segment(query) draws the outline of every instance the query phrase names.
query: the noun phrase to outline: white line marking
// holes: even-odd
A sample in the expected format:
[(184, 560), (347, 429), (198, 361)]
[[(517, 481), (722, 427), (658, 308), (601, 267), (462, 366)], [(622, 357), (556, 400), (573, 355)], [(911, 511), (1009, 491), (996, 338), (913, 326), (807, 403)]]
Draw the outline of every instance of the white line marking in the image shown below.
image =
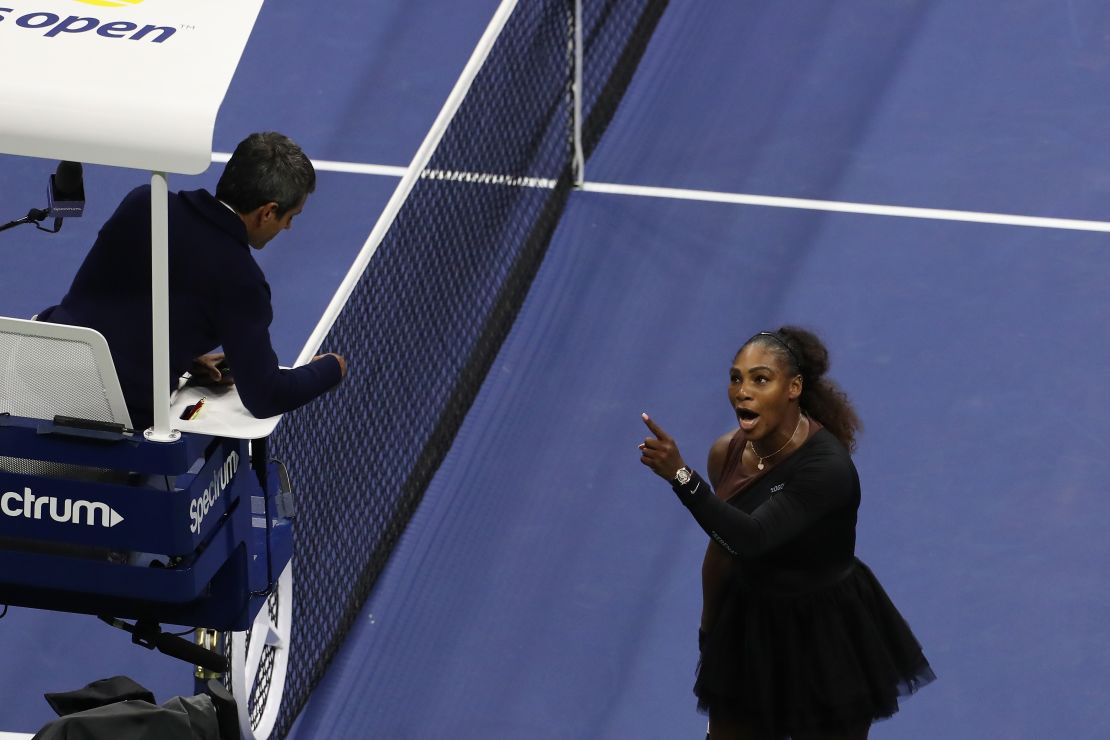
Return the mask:
[(588, 192), (726, 203), (733, 204), (884, 216), (1044, 228), (1064, 229), (1101, 232), (1110, 232), (1110, 222), (1027, 216), (993, 213), (818, 200), (682, 189), (586, 182), (582, 189)]
[[(726, 192), (593, 182), (585, 182), (581, 189), (587, 192), (756, 206), (921, 219), (1110, 233), (1110, 222), (969, 211), (769, 196)], [(548, 188), (554, 187), (555, 180), (502, 174), (433, 170), (421, 172), (420, 178), (467, 182)], [(397, 166), (362, 164), (321, 160), (312, 160), (316, 170), (401, 177), (408, 168)], [(212, 158), (213, 162), (226, 162), (231, 154), (215, 152)]]
[[(407, 168), (403, 166), (395, 166), (353, 163), (323, 160), (312, 160), (313, 165), (316, 170), (334, 172), (375, 175), (397, 177), (402, 177), (405, 173)], [(212, 162), (226, 163), (232, 154), (223, 152), (212, 152)]]
[[(419, 174), (420, 179), (431, 179), (482, 184), (493, 184), (551, 189), (555, 187), (556, 180), (551, 179), (512, 175), (451, 170), (424, 169)], [(315, 169), (321, 171), (400, 177), (404, 176), (408, 168), (403, 166), (378, 165), (322, 160), (311, 160)], [(231, 155), (223, 152), (213, 152), (212, 162), (227, 162)]]
[(493, 184), (537, 188), (554, 189), (557, 180), (542, 178), (489, 173), (482, 173), (459, 171), (425, 170), (419, 174), (422, 179), (431, 179), (482, 184)]

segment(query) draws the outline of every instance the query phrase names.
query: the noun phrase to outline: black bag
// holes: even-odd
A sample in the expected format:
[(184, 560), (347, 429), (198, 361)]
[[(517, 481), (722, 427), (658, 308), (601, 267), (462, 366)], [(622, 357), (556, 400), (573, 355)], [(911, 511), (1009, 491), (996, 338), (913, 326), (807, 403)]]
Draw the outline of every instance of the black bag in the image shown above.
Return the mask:
[(152, 693), (127, 677), (118, 676), (94, 682), (79, 690), (45, 695), (49, 704), (59, 714), (59, 718), (42, 727), (32, 740), (240, 740), (236, 705), (231, 696), (219, 682), (210, 680), (206, 692), (192, 697), (175, 697), (157, 706)]

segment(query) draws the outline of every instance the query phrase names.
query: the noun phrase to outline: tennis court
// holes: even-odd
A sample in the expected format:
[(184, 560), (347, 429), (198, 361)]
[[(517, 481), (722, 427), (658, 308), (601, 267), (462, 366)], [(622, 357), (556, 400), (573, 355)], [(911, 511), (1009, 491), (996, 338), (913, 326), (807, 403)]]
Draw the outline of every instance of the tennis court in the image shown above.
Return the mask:
[[(1110, 155), (1104, 145), (1110, 13), (1097, 3), (847, 2), (815, 4), (673, 3), (664, 11), (619, 109), (586, 165), (584, 187), (571, 192), (517, 314), (408, 521), (320, 681), (305, 678), (306, 701), (289, 737), (504, 738), (678, 738), (705, 732), (692, 695), (704, 536), (665, 487), (637, 462), (643, 410), (664, 424), (691, 463), (702, 467), (710, 442), (735, 422), (724, 399), (728, 362), (753, 332), (791, 322), (815, 328), (833, 352), (832, 374), (852, 397), (866, 425), (855, 459), (864, 484), (857, 547), (913, 627), (940, 679), (871, 731), (872, 738), (1104, 737), (1110, 722), (1102, 697), (1110, 664), (1110, 597), (1102, 582), (1109, 561), (1106, 435), (1110, 250)], [(498, 4), (417, 1), (264, 8), (216, 127), (216, 149), (225, 152), (252, 129), (275, 128), (297, 139), (315, 160), (354, 167), (321, 166), (319, 187), (296, 227), (260, 255), (275, 294), (275, 342), (283, 361), (295, 359), (397, 184), (397, 175), (370, 174), (374, 166), (406, 166), (419, 146)], [(0, 731), (31, 733), (50, 718), (42, 694), (125, 673), (162, 696), (193, 692), (187, 667), (137, 648), (92, 618), (12, 610), (0, 622), (9, 669), (0, 674)], [(138, 174), (87, 168), (88, 214), (54, 236), (5, 233), (2, 315), (26, 316), (59, 298), (97, 229)], [(434, 354), (409, 353), (403, 325), (389, 343), (362, 348), (377, 359), (358, 381), (367, 393), (401, 375), (395, 402), (448, 392)], [(55, 164), (4, 157), (0, 197), (14, 219)], [(356, 518), (366, 490), (389, 484), (389, 469), (329, 483), (327, 516)], [(340, 435), (360, 416), (378, 436), (409, 421), (345, 399)], [(375, 277), (379, 298), (354, 323), (405, 321), (389, 311), (390, 288)], [(314, 552), (319, 559), (364, 556), (345, 534)], [(200, 177), (171, 180), (171, 188), (213, 186), (219, 167)], [(409, 269), (411, 282), (438, 279)]]

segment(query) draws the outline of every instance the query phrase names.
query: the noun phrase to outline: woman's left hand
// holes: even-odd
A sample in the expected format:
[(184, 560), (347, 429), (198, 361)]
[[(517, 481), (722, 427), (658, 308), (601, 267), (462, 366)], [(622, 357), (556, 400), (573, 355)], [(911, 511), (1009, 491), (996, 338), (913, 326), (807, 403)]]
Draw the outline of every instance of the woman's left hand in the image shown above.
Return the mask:
[(641, 462), (662, 478), (669, 482), (673, 481), (676, 473), (679, 469), (685, 466), (683, 459), (673, 439), (660, 428), (645, 412), (641, 418), (654, 436), (646, 438), (639, 446), (641, 453)]

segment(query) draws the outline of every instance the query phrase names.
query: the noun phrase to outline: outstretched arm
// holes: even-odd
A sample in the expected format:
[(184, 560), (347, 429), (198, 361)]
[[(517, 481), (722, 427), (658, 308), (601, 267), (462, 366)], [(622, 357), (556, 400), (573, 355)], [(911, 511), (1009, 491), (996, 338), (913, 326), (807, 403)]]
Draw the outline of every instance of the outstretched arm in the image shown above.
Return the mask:
[(770, 550), (793, 538), (834, 509), (851, 503), (854, 489), (850, 463), (832, 450), (811, 455), (793, 473), (787, 486), (749, 515), (729, 505), (715, 496), (710, 485), (696, 473), (686, 485), (679, 485), (673, 481), (675, 471), (684, 464), (673, 440), (645, 414), (644, 420), (655, 437), (641, 444), (641, 461), (659, 475), (670, 481), (676, 494), (706, 532), (729, 553), (735, 556), (750, 557)]
[(343, 377), (346, 363), (340, 356), (332, 354), (321, 355), (304, 365), (290, 369), (281, 369), (270, 339), (269, 328), (272, 318), (269, 290), (265, 284), (249, 283), (224, 290), (225, 304), (218, 316), (219, 331), (231, 370), (243, 404), (255, 417), (263, 418), (287, 412), (299, 407), (338, 384)]

